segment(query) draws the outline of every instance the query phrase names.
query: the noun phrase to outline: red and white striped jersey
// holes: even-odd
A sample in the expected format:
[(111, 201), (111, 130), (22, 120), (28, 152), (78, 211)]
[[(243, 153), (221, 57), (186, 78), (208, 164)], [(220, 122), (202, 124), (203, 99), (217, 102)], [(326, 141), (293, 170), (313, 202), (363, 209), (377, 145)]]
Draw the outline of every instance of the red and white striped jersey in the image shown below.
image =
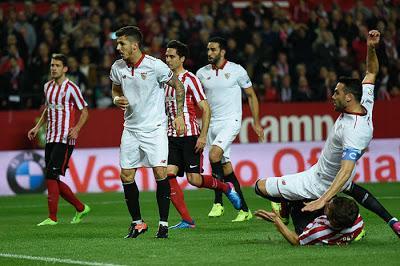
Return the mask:
[(53, 79), (44, 85), (44, 91), (46, 99), (46, 105), (48, 113), (48, 121), (46, 139), (47, 143), (57, 142), (58, 143), (63, 143), (71, 145), (75, 145), (75, 140), (68, 140), (68, 136), (69, 128), (74, 127), (74, 114), (75, 108), (82, 110), (87, 104), (83, 98), (80, 90), (78, 86), (68, 79), (67, 79), (59, 86)]
[(318, 217), (312, 222), (307, 225), (303, 232), (299, 237), (300, 245), (314, 245), (319, 244), (332, 245), (336, 245), (347, 244), (354, 240), (361, 232), (364, 226), (363, 218), (359, 214), (352, 227), (346, 228), (339, 231), (332, 229), (329, 221), (326, 215), (323, 215)]
[[(201, 101), (206, 99), (206, 97), (201, 84), (198, 78), (192, 73), (188, 71), (186, 71), (178, 75), (179, 80), (183, 83), (185, 90), (185, 97), (183, 113), (184, 117), (185, 124), (187, 131), (183, 136), (196, 136), (200, 134), (200, 128), (197, 120), (195, 106)], [(175, 118), (177, 110), (175, 89), (169, 85), (165, 85), (165, 99), (166, 111), (168, 118), (168, 136), (178, 137), (177, 133), (173, 126), (173, 122)]]

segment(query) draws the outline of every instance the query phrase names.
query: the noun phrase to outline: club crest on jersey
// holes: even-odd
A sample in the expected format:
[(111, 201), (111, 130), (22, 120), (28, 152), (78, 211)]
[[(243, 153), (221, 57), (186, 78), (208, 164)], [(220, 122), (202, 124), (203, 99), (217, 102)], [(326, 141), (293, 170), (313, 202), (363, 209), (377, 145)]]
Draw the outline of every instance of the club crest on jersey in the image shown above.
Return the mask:
[(122, 78), (125, 79), (126, 79), (126, 75), (123, 75)]
[(144, 81), (147, 77), (147, 73), (143, 72), (145, 73), (140, 73), (141, 75), (141, 77)]
[(230, 73), (225, 73), (224, 75), (226, 79), (229, 79), (230, 75)]

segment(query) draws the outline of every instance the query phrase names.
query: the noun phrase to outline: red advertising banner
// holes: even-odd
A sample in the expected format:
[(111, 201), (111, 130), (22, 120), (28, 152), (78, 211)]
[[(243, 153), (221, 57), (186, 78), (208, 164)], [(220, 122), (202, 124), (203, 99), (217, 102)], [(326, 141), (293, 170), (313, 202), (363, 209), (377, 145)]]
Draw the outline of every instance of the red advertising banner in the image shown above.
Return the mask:
[[(334, 111), (331, 103), (292, 103), (284, 104), (280, 103), (260, 104), (260, 119), (267, 142), (318, 141), (325, 139), (330, 128), (334, 123), (339, 114)], [(87, 124), (80, 133), (77, 143), (77, 147), (119, 147), (123, 124), (123, 111), (116, 108), (109, 109), (90, 109), (90, 116)], [(27, 138), (27, 131), (34, 126), (35, 120), (40, 114), (40, 110), (31, 110), (29, 111), (6, 111), (0, 112), (0, 119), (2, 126), (0, 130), (0, 150), (13, 150), (37, 148), (36, 144), (30, 142)], [(376, 102), (373, 115), (374, 131), (374, 138), (400, 138), (400, 114), (399, 110), (400, 100)], [(243, 108), (243, 120), (241, 130), (236, 142), (241, 143), (257, 142), (257, 139), (251, 127), (252, 120), (248, 105), (246, 103)]]
[[(325, 142), (295, 142), (293, 143), (233, 144), (231, 152), (231, 158), (235, 173), (240, 183), (244, 186), (253, 186), (259, 177), (278, 176), (299, 172), (308, 169), (316, 163)], [(61, 179), (69, 184), (75, 192), (97, 192), (122, 191), (121, 183), (119, 175), (120, 171), (119, 164), (119, 148), (97, 148), (95, 149), (76, 149), (71, 158), (66, 176)], [(0, 152), (0, 195), (10, 195), (32, 193), (44, 193), (46, 189), (44, 181), (44, 150), (20, 150)], [(370, 143), (368, 151), (357, 161), (355, 182), (363, 183), (380, 182), (400, 182), (399, 168), (400, 164), (400, 138), (395, 139), (384, 139), (374, 140)], [(152, 171), (148, 168), (142, 168), (137, 171), (135, 181), (141, 191), (155, 191), (156, 185)], [(178, 178), (183, 189), (194, 189), (185, 178)], [(205, 173), (209, 174), (211, 167), (206, 159), (204, 166)], [(208, 159), (206, 151), (204, 155)]]

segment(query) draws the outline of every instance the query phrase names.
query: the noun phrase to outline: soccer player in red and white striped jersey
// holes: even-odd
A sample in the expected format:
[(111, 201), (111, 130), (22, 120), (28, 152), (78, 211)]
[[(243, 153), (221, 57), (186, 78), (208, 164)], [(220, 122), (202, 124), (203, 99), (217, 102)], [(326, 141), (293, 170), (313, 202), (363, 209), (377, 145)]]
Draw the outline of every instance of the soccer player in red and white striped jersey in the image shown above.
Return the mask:
[[(206, 144), (206, 140), (210, 119), (210, 108), (201, 84), (197, 77), (192, 73), (183, 68), (183, 64), (189, 53), (187, 46), (179, 41), (173, 40), (168, 43), (166, 53), (166, 63), (183, 84), (185, 89), (185, 96), (183, 114), (186, 130), (183, 134), (177, 134), (173, 124), (177, 111), (175, 95), (175, 91), (173, 87), (166, 85), (165, 90), (165, 102), (168, 119), (168, 134), (169, 150), (167, 172), (171, 189), (171, 201), (181, 215), (182, 221), (176, 225), (169, 228), (194, 228), (195, 224), (188, 211), (185, 203), (183, 193), (176, 179), (176, 176), (183, 176), (185, 171), (189, 183), (197, 187), (202, 187), (225, 192), (236, 208), (240, 209), (240, 197), (234, 190), (232, 184), (223, 182), (211, 176), (202, 176), (202, 152)], [(196, 115), (196, 106), (202, 111), (202, 127), (200, 130)]]
[[(360, 240), (364, 226), (363, 220), (359, 213), (358, 205), (351, 199), (344, 197), (336, 197), (326, 204), (324, 211), (324, 215), (317, 217), (308, 224), (299, 235), (292, 231), (283, 223), (279, 215), (273, 212), (268, 212), (264, 210), (260, 210), (256, 211), (255, 215), (267, 221), (272, 222), (275, 224), (279, 232), (284, 236), (287, 241), (293, 245), (339, 245), (348, 244), (359, 237)], [(304, 213), (305, 217), (308, 213)]]
[[(67, 184), (66, 184), (59, 179), (60, 174), (64, 176), (80, 130), (86, 122), (88, 118), (87, 104), (83, 98), (78, 86), (76, 85), (65, 76), (68, 69), (66, 56), (62, 54), (53, 54), (51, 61), (50, 68), (51, 80), (44, 85), (44, 92), (46, 100), (46, 106), (36, 126), (28, 132), (28, 139), (33, 140), (36, 136), (40, 128), (47, 120), (47, 128), (45, 154), (46, 170), (46, 183), (48, 190), (48, 201), (49, 217), (37, 225), (57, 225), (57, 213), (59, 196), (61, 195), (64, 199), (75, 207), (76, 213), (71, 223), (79, 223), (84, 215), (90, 211), (90, 207), (83, 203), (76, 197)], [(78, 122), (74, 122), (76, 107), (81, 113)]]

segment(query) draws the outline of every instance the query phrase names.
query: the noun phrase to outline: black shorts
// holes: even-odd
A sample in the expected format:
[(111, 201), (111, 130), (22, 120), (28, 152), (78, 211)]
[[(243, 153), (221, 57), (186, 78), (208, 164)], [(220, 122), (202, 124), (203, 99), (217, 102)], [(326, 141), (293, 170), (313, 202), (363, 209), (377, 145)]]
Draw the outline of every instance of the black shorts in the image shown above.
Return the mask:
[(189, 173), (203, 173), (202, 164), (203, 158), (202, 151), (195, 154), (195, 148), (198, 137), (196, 136), (187, 136), (185, 137), (168, 137), (169, 150), (168, 159), (168, 165), (174, 165), (179, 168), (177, 176), (183, 176), (184, 172)]
[(69, 145), (62, 143), (47, 143), (45, 147), (45, 155), (46, 171), (49, 173), (53, 173), (59, 175), (65, 175), (65, 172), (68, 167), (69, 160), (73, 151), (74, 147), (74, 145)]
[(302, 201), (294, 201), (288, 202), (288, 206), (290, 214), (296, 233), (299, 235), (303, 232), (306, 226), (310, 223), (314, 221), (314, 219), (322, 215), (324, 215), (324, 209), (317, 210), (312, 212), (304, 212), (300, 210), (305, 206), (303, 202), (308, 202), (312, 200), (304, 200)]

